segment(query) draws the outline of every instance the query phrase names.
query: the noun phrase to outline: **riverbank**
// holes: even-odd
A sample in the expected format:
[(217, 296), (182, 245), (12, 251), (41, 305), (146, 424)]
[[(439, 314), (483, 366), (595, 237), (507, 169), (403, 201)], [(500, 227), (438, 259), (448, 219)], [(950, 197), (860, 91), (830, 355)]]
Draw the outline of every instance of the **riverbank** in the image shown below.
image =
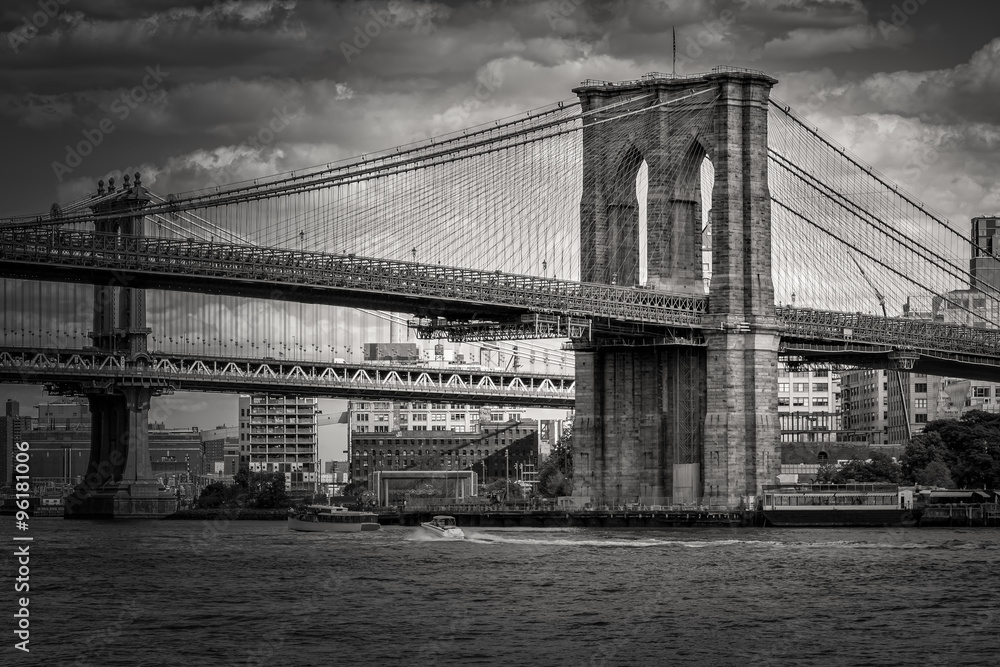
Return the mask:
[(288, 513), (287, 509), (221, 508), (197, 508), (181, 510), (163, 517), (164, 520), (213, 520), (217, 519), (236, 520), (251, 520), (255, 521), (264, 520), (287, 520)]

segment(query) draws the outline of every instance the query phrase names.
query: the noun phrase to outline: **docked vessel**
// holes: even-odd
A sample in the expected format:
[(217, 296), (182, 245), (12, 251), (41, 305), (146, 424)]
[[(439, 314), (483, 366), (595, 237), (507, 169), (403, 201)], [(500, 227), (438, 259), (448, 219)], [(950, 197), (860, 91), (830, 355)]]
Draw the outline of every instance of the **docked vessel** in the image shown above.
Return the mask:
[(464, 532), (458, 526), (453, 516), (440, 515), (434, 517), (431, 521), (420, 524), (425, 533), (435, 538), (457, 540), (465, 538)]
[[(64, 513), (64, 501), (62, 497), (56, 496), (31, 496), (27, 498), (28, 504), (26, 511), (32, 518), (47, 517), (55, 517), (62, 518)], [(18, 509), (16, 496), (12, 494), (0, 499), (0, 515), (15, 515)]]
[(310, 505), (303, 508), (290, 510), (287, 522), (290, 530), (309, 532), (363, 532), (380, 530), (381, 526), (378, 522), (376, 514), (369, 512), (350, 511), (341, 506), (319, 505)]
[(913, 494), (911, 489), (901, 489), (895, 484), (796, 484), (764, 487), (762, 499), (762, 512), (769, 525), (780, 527), (870, 526), (916, 525), (912, 510), (913, 504)]

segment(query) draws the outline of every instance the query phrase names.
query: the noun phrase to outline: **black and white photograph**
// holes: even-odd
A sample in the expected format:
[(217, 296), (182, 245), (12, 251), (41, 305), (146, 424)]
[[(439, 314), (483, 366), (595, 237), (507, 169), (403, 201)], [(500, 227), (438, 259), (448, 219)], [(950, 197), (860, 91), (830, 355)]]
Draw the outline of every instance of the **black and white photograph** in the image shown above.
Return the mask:
[(859, 666), (992, 667), (1000, 663), (1000, 4), (980, 0), (3, 0), (0, 10), (0, 516), (3, 665), (96, 667), (493, 665), (815, 667)]

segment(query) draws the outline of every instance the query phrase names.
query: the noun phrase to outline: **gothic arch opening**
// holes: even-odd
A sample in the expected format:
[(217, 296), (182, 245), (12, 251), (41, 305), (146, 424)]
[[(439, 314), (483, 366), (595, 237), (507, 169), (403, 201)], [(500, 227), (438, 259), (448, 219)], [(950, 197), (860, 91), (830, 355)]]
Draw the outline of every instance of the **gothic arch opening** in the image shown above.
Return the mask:
[(618, 161), (618, 165), (607, 186), (606, 194), (607, 208), (607, 274), (606, 281), (611, 284), (627, 286), (637, 286), (640, 281), (640, 256), (645, 253), (641, 252), (640, 227), (640, 199), (637, 195), (637, 178), (644, 160), (638, 148), (633, 144), (629, 144)]

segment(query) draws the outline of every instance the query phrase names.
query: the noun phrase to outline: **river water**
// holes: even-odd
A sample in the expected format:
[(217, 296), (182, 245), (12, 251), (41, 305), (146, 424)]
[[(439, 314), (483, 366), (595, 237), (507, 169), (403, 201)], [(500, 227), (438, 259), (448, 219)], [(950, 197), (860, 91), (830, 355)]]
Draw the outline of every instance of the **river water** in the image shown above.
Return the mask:
[[(467, 542), (423, 541), (413, 528), (385, 527), (380, 532), (349, 535), (291, 533), (282, 522), (210, 522), (170, 521), (94, 522), (36, 519), (31, 522), (30, 656), (13, 649), (11, 612), (17, 596), (5, 585), (6, 644), (0, 664), (89, 665), (758, 665), (1000, 665), (1000, 529), (712, 529), (628, 530), (574, 529), (467, 529)], [(4, 576), (17, 566), (6, 551)]]

